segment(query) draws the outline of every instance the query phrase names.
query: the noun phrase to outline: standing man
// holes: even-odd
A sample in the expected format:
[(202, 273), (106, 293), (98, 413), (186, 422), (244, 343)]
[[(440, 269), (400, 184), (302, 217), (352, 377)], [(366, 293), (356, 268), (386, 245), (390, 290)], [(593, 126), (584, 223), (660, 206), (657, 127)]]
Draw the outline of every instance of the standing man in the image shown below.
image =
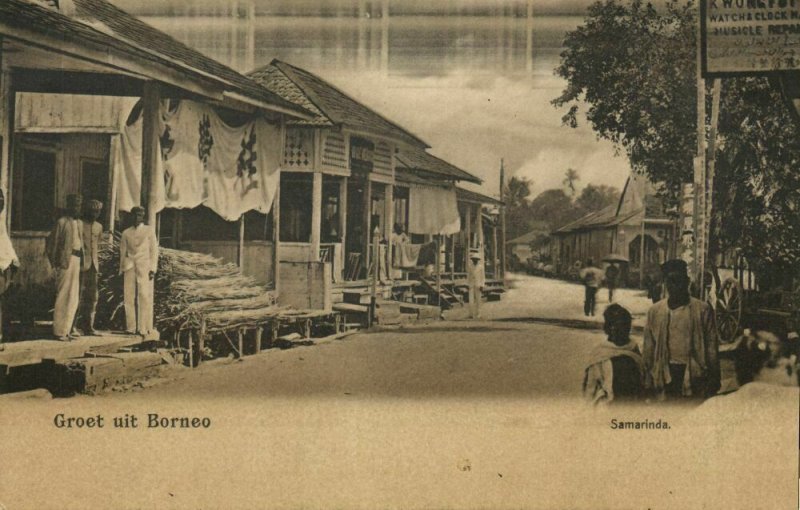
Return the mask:
[(123, 232), (120, 244), (120, 273), (124, 275), (124, 304), (126, 319), (126, 329), (128, 333), (135, 333), (145, 336), (153, 330), (153, 284), (158, 262), (158, 245), (154, 227), (144, 224), (145, 210), (138, 206), (131, 209), (135, 224)]
[(468, 268), (469, 306), (470, 318), (475, 319), (480, 319), (480, 305), (482, 298), (482, 289), (485, 284), (484, 268), (481, 262), (480, 249), (470, 248), (470, 264)]
[(587, 260), (586, 267), (580, 271), (579, 275), (585, 287), (585, 291), (584, 312), (586, 316), (595, 316), (596, 295), (603, 279), (603, 271), (593, 265), (593, 261), (591, 258)]
[[(5, 221), (0, 220), (0, 350), (4, 350), (3, 343), (3, 336), (5, 323), (3, 317), (4, 296), (10, 285), (19, 266), (19, 262), (16, 254), (6, 229)], [(5, 204), (4, 192), (0, 187), (0, 214), (4, 210)]]
[(608, 289), (608, 302), (611, 303), (613, 302), (613, 295), (618, 283), (620, 272), (619, 267), (612, 261), (606, 269), (605, 273), (605, 277), (606, 285)]
[(67, 208), (64, 216), (58, 219), (46, 242), (46, 254), (51, 265), (55, 271), (56, 287), (56, 297), (53, 324), (53, 334), (58, 340), (67, 341), (79, 335), (74, 328), (74, 323), (80, 297), (79, 293), (81, 269), (81, 259), (83, 252), (83, 225), (79, 218), (81, 211), (82, 201), (80, 196), (71, 194), (67, 196)]
[(690, 282), (685, 261), (677, 259), (665, 262), (661, 267), (668, 296), (651, 306), (648, 312), (644, 335), (644, 360), (646, 372), (646, 387), (653, 390), (658, 399), (689, 397), (702, 398), (714, 395), (720, 388), (720, 369), (718, 355), (718, 338), (715, 327), (713, 310), (708, 303), (691, 297), (689, 292)]
[(97, 334), (94, 328), (97, 302), (99, 298), (98, 286), (99, 262), (99, 246), (101, 241), (103, 229), (101, 224), (97, 220), (103, 206), (102, 202), (95, 200), (90, 200), (87, 204), (83, 224), (83, 258), (81, 278), (81, 304), (79, 316), (81, 324), (86, 334), (91, 335)]

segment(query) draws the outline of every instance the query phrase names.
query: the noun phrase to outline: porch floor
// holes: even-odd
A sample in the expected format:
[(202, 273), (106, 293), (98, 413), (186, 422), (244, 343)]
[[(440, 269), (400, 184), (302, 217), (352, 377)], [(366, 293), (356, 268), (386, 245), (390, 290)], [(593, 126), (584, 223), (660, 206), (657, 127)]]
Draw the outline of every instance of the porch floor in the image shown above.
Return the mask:
[(0, 353), (0, 366), (12, 367), (37, 364), (46, 359), (58, 360), (83, 356), (86, 353), (103, 354), (115, 352), (121, 348), (138, 345), (146, 341), (158, 340), (158, 336), (144, 339), (141, 336), (115, 332), (99, 332), (97, 336), (81, 336), (69, 342), (64, 342), (53, 339), (36, 339), (5, 343), (2, 344), (3, 349)]

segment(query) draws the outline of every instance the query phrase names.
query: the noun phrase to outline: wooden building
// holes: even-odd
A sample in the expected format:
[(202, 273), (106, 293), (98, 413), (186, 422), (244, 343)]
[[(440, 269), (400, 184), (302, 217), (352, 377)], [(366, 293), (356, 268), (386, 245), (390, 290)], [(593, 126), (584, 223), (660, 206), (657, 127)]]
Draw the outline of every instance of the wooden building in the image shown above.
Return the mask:
[[(291, 285), (297, 292), (280, 294), (285, 303), (303, 305), (340, 300), (347, 289), (353, 292), (366, 288), (377, 264), (384, 295), (391, 295), (392, 280), (397, 279), (391, 270), (393, 255), (392, 230), (398, 223), (418, 242), (431, 241), (436, 234), (437, 210), (426, 211), (431, 225), (416, 231), (414, 214), (420, 214), (419, 201), (423, 195), (443, 197), (440, 202), (452, 203), (451, 213), (455, 230), (446, 233), (458, 232), (459, 228), (455, 183), (462, 180), (480, 183), (478, 178), (426, 152), (428, 145), (410, 132), (365, 106), (312, 73), (274, 59), (269, 65), (252, 72), (250, 76), (271, 91), (315, 114), (314, 118), (307, 120), (292, 120), (287, 123), (283, 163), (281, 168), (280, 243), (280, 263), (285, 285)], [(312, 296), (319, 292), (325, 294), (320, 299)], [(333, 298), (324, 297), (329, 291)]]
[(143, 120), (138, 197), (148, 211), (148, 223), (156, 223), (155, 190), (159, 187), (157, 168), (160, 159), (158, 117), (162, 100), (190, 100), (207, 104), (238, 115), (261, 116), (283, 124), (285, 116), (308, 117), (308, 112), (258, 85), (248, 78), (186, 46), (103, 0), (74, 0), (62, 3), (31, 0), (4, 0), (0, 5), (0, 41), (1, 45), (0, 104), (0, 185), (6, 191), (8, 206), (2, 220), (6, 222), (21, 263), (20, 282), (30, 296), (42, 296), (44, 311), (52, 305), (51, 270), (44, 256), (44, 240), (69, 193), (79, 193), (102, 200), (107, 206), (103, 224), (109, 232), (117, 226), (118, 167), (112, 162), (120, 139), (117, 118), (139, 101)]
[(658, 269), (659, 265), (667, 259), (675, 257), (677, 252), (676, 220), (667, 213), (653, 185), (640, 176), (631, 176), (627, 180), (618, 203), (589, 214), (552, 232), (551, 237), (551, 255), (558, 274), (569, 275), (573, 273), (577, 265), (584, 265), (590, 258), (598, 266), (604, 258), (614, 255), (629, 262), (623, 264), (623, 278), (628, 285), (639, 285), (645, 275)]

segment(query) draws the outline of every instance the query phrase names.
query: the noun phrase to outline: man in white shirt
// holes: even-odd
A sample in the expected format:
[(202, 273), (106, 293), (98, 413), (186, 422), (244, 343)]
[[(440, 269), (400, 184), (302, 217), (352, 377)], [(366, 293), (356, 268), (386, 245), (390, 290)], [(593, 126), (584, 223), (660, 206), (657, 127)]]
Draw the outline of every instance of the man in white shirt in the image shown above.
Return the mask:
[(74, 328), (74, 322), (79, 303), (81, 260), (83, 253), (83, 224), (79, 218), (81, 211), (82, 201), (80, 195), (67, 195), (67, 211), (56, 223), (46, 242), (46, 253), (49, 261), (55, 272), (57, 294), (55, 303), (53, 321), (53, 333), (56, 338), (62, 341), (68, 341), (79, 334)]
[(152, 226), (144, 224), (145, 210), (138, 206), (131, 209), (134, 219), (134, 226), (130, 227), (123, 232), (120, 244), (120, 273), (124, 275), (124, 304), (126, 319), (126, 332), (146, 335), (153, 331), (153, 285), (158, 263), (158, 245), (155, 231)]

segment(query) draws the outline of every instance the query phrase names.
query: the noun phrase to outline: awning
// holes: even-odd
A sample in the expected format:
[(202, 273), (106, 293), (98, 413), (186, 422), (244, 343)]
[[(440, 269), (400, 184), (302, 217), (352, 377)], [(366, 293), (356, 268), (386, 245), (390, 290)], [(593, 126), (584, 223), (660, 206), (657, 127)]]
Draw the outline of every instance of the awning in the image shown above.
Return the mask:
[(409, 185), (409, 232), (415, 234), (448, 235), (458, 233), (461, 227), (460, 222), (460, 217), (457, 206), (456, 192), (454, 187), (445, 187), (421, 185)]

